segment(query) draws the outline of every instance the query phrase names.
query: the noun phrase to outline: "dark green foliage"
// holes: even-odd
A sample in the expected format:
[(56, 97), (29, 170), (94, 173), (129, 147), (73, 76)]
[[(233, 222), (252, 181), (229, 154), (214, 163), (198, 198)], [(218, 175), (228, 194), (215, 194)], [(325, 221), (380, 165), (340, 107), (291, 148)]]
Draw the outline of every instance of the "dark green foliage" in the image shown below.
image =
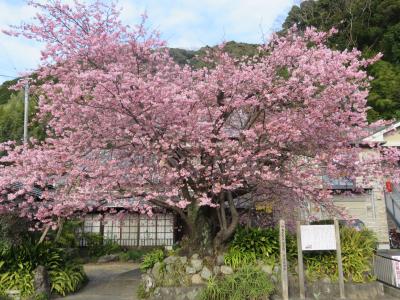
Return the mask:
[[(237, 250), (240, 252), (253, 253), (256, 258), (259, 259), (271, 258), (278, 259), (279, 257), (279, 230), (275, 228), (249, 228), (239, 227), (236, 232), (232, 241), (230, 245), (230, 248)], [(296, 243), (295, 237), (288, 232), (287, 231), (286, 238), (288, 258), (291, 259), (297, 256)]]
[(120, 260), (123, 261), (132, 261), (137, 262), (141, 260), (144, 255), (145, 255), (146, 251), (141, 249), (133, 249), (129, 250), (120, 254)]
[(235, 300), (258, 299), (265, 299), (274, 292), (274, 287), (267, 275), (257, 267), (249, 266), (245, 266), (233, 274), (222, 277), (212, 277), (208, 282), (206, 287), (201, 294), (200, 299), (209, 300)]
[(13, 214), (2, 214), (0, 217), (0, 255), (3, 251), (7, 251), (11, 246), (16, 245), (20, 245), (24, 239), (26, 239), (28, 235), (29, 224), (27, 220), (19, 217)]
[(22, 244), (18, 245), (13, 245), (7, 249), (3, 249), (0, 255), (0, 285), (5, 290), (0, 289), (0, 294), (5, 292), (6, 289), (17, 288), (22, 291), (23, 295), (27, 296), (33, 294), (33, 272), (39, 265), (43, 266), (48, 270), (51, 284), (51, 290), (63, 295), (75, 291), (86, 281), (86, 276), (81, 266), (75, 263), (71, 257), (62, 249), (49, 242), (44, 242), (38, 245), (33, 239), (26, 238)]
[(74, 220), (69, 220), (64, 222), (61, 234), (60, 235), (56, 241), (57, 231), (51, 232), (48, 235), (48, 237), (56, 242), (56, 244), (63, 248), (78, 248), (79, 246), (80, 234), (78, 234), (78, 230), (82, 228), (82, 225), (83, 221), (78, 219)]
[(321, 0), (317, 1), (310, 0), (302, 2), (299, 7), (294, 5), (282, 26), (286, 29), (296, 24), (301, 30), (308, 26), (313, 26), (324, 32), (334, 27), (340, 31), (330, 39), (330, 46), (342, 50), (355, 47), (362, 51), (365, 57), (370, 57), (379, 52), (384, 54), (382, 61), (369, 68), (368, 73), (374, 77), (368, 103), (372, 108), (368, 113), (368, 121), (374, 121), (381, 118), (388, 119), (395, 118), (400, 120), (400, 94), (399, 90), (400, 72), (400, 0)]
[(197, 52), (192, 50), (188, 50), (177, 48), (169, 48), (169, 53), (174, 60), (174, 61), (180, 65), (184, 65), (191, 64), (191, 62), (194, 58), (195, 60), (196, 53)]
[(376, 79), (371, 82), (372, 88), (369, 97), (369, 103), (374, 108), (369, 111), (369, 119), (374, 120), (380, 117), (387, 119), (395, 117), (396, 119), (400, 119), (400, 101), (396, 101), (400, 98), (400, 65), (394, 64), (384, 61), (379, 61), (372, 66), (369, 71), (371, 75)]
[[(207, 52), (211, 53), (219, 48), (216, 46), (213, 47), (207, 46), (203, 47), (196, 51), (174, 48), (169, 49), (171, 57), (179, 64), (182, 65), (188, 65), (194, 68), (210, 67), (210, 63), (202, 61), (207, 56)], [(245, 56), (251, 57), (257, 54), (259, 45), (253, 44), (241, 43), (230, 41), (225, 44), (223, 49), (233, 57), (237, 58), (241, 58)]]
[(15, 93), (17, 92), (9, 88), (18, 83), (18, 79), (16, 79), (12, 80), (3, 82), (0, 86), (0, 105), (6, 104), (10, 98), (13, 93)]
[(276, 254), (279, 250), (279, 234), (278, 230), (271, 228), (266, 229), (256, 228), (251, 228), (247, 229), (243, 227), (239, 227), (237, 231), (231, 244), (232, 248), (239, 250), (243, 252), (253, 252), (257, 257), (262, 256), (270, 256)]
[[(276, 229), (244, 228), (240, 228), (236, 233), (228, 251), (225, 256), (225, 263), (235, 269), (239, 269), (247, 265), (256, 265), (258, 259), (273, 265), (279, 262), (279, 256), (280, 252), (279, 243), (279, 231)], [(340, 228), (344, 275), (346, 280), (357, 282), (365, 282), (372, 279), (371, 271), (372, 265), (372, 259), (376, 248), (377, 240), (373, 232), (367, 229), (359, 231), (343, 225)], [(307, 269), (307, 274), (310, 279), (317, 279), (325, 277), (329, 277), (333, 280), (337, 280), (337, 268), (336, 251), (330, 251), (316, 252), (304, 252), (304, 262)], [(296, 237), (287, 232), (287, 252), (288, 260), (294, 265), (297, 260), (297, 246)], [(331, 224), (332, 220), (325, 220), (315, 223), (322, 224)]]
[[(21, 141), (23, 136), (24, 103), (23, 97), (24, 97), (22, 92), (20, 92), (11, 94), (10, 98), (6, 101), (0, 98), (0, 102), (6, 102), (0, 106), (0, 142), (3, 142), (11, 140), (16, 141)], [(45, 136), (45, 130), (44, 126), (33, 120), (36, 113), (36, 103), (32, 99), (29, 103), (29, 119), (30, 121), (28, 130), (29, 136), (41, 140), (43, 140)]]
[(80, 288), (87, 280), (86, 276), (81, 265), (68, 264), (62, 269), (58, 268), (49, 272), (51, 283), (51, 288), (52, 292), (55, 292), (63, 296), (67, 295), (66, 294), (74, 292)]
[(105, 255), (107, 255), (120, 252), (121, 251), (121, 247), (116, 243), (110, 240), (104, 239), (102, 235), (101, 234), (93, 233), (85, 233), (84, 236), (84, 240), (85, 238), (87, 244), (86, 249), (88, 253), (89, 256), (94, 257), (99, 257)]

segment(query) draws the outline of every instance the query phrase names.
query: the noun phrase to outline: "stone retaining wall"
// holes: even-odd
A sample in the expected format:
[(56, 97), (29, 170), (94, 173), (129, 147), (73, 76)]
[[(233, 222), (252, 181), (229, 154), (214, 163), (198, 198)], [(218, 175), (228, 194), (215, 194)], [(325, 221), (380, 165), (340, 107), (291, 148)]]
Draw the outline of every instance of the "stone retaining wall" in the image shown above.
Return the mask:
[[(383, 285), (379, 282), (374, 281), (367, 283), (345, 283), (345, 292), (346, 300), (369, 300), (384, 299), (384, 292)], [(336, 300), (340, 298), (339, 284), (336, 282), (329, 282), (322, 280), (321, 281), (311, 282), (306, 282), (306, 297), (310, 299), (331, 300)], [(297, 279), (291, 278), (289, 281), (289, 295), (290, 299), (295, 298), (293, 299), (299, 298), (299, 288)], [(277, 300), (281, 297), (276, 297)]]
[[(345, 290), (346, 300), (368, 300), (385, 299), (383, 285), (378, 282), (373, 282), (369, 283), (358, 284), (352, 283), (345, 283)], [(200, 293), (204, 285), (196, 285), (198, 286), (182, 287), (168, 287), (156, 288), (153, 296), (148, 299), (151, 300), (195, 300)], [(331, 300), (335, 300), (339, 299), (339, 288), (337, 283), (330, 283), (319, 281), (307, 285), (306, 290), (306, 295), (307, 299)], [(299, 295), (298, 288), (292, 286), (289, 290), (289, 299), (298, 299)], [(274, 295), (270, 298), (274, 300), (279, 300), (282, 298), (278, 295)]]
[(198, 286), (182, 287), (166, 287), (156, 288), (152, 297), (149, 298), (149, 300), (196, 300), (198, 295), (200, 294), (202, 289), (205, 285), (196, 285)]

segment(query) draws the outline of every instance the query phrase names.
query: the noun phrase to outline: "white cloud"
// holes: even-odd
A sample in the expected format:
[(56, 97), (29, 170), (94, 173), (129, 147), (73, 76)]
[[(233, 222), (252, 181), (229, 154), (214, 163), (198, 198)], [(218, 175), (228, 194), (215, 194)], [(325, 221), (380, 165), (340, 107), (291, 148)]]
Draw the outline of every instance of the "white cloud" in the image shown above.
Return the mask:
[(262, 42), (263, 34), (267, 37), (275, 30), (279, 30), (280, 26), (276, 27), (276, 21), (279, 16), (285, 16), (290, 7), (298, 0), (205, 0), (201, 1), (195, 0), (187, 0), (165, 1), (149, 0), (141, 2), (146, 2), (150, 23), (163, 34), (171, 46), (175, 47), (184, 45), (190, 47), (208, 44), (214, 44), (219, 43), (225, 40), (235, 40), (245, 42)]
[[(234, 40), (242, 42), (262, 42), (262, 32), (268, 37), (272, 31), (278, 29), (276, 20), (285, 15), (292, 5), (299, 2), (299, 0), (179, 0), (119, 0), (119, 6), (122, 7), (121, 17), (124, 23), (135, 25), (140, 21), (140, 15), (146, 11), (149, 17), (148, 24), (150, 28), (160, 31), (164, 39), (173, 47), (196, 48), (206, 45), (212, 45), (225, 41)], [(14, 66), (20, 72), (34, 68), (39, 63), (40, 45), (21, 39), (17, 39), (0, 33), (0, 74), (7, 72), (15, 73)], [(36, 10), (17, 0), (0, 0), (0, 29), (6, 28), (11, 24), (17, 24), (34, 16)], [(73, 0), (66, 0), (70, 4)]]
[[(26, 71), (34, 69), (39, 64), (40, 52), (41, 48), (39, 44), (27, 40), (23, 38), (19, 38), (13, 37), (0, 33), (0, 74), (7, 75), (17, 76)], [(8, 29), (10, 25), (18, 25), (24, 20), (31, 19), (35, 14), (35, 9), (22, 3), (18, 5), (5, 1), (0, 0), (0, 30)], [(0, 78), (0, 82), (8, 79), (3, 77), (4, 78)]]

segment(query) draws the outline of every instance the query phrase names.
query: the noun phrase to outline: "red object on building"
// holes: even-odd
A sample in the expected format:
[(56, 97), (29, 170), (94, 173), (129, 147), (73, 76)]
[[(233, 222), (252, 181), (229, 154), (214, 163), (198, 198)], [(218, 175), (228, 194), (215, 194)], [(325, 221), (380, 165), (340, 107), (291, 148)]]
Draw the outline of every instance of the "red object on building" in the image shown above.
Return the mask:
[(386, 188), (387, 192), (392, 192), (393, 188), (392, 190), (392, 183), (390, 181), (386, 181)]

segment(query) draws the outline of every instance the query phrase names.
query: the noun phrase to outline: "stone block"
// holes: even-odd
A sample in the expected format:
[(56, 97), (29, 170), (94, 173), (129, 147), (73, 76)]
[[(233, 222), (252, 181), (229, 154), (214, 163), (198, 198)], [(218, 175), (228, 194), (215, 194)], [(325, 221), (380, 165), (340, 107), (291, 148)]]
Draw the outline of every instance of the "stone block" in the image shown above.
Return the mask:
[(233, 274), (233, 270), (230, 266), (222, 265), (220, 270), (222, 274), (227, 275)]
[(193, 285), (197, 285), (202, 284), (204, 283), (202, 278), (199, 274), (195, 274), (191, 277), (191, 281)]
[(205, 279), (206, 280), (207, 280), (212, 276), (212, 272), (205, 266), (204, 266), (200, 274), (201, 278)]
[(49, 299), (51, 294), (50, 287), (50, 283), (48, 273), (44, 266), (39, 266), (33, 271), (34, 283), (33, 281), (34, 286), (34, 290), (36, 295), (40, 295), (47, 296)]
[(197, 272), (201, 271), (201, 270), (203, 266), (203, 260), (200, 259), (196, 259), (192, 258), (191, 261), (191, 265), (196, 271)]

